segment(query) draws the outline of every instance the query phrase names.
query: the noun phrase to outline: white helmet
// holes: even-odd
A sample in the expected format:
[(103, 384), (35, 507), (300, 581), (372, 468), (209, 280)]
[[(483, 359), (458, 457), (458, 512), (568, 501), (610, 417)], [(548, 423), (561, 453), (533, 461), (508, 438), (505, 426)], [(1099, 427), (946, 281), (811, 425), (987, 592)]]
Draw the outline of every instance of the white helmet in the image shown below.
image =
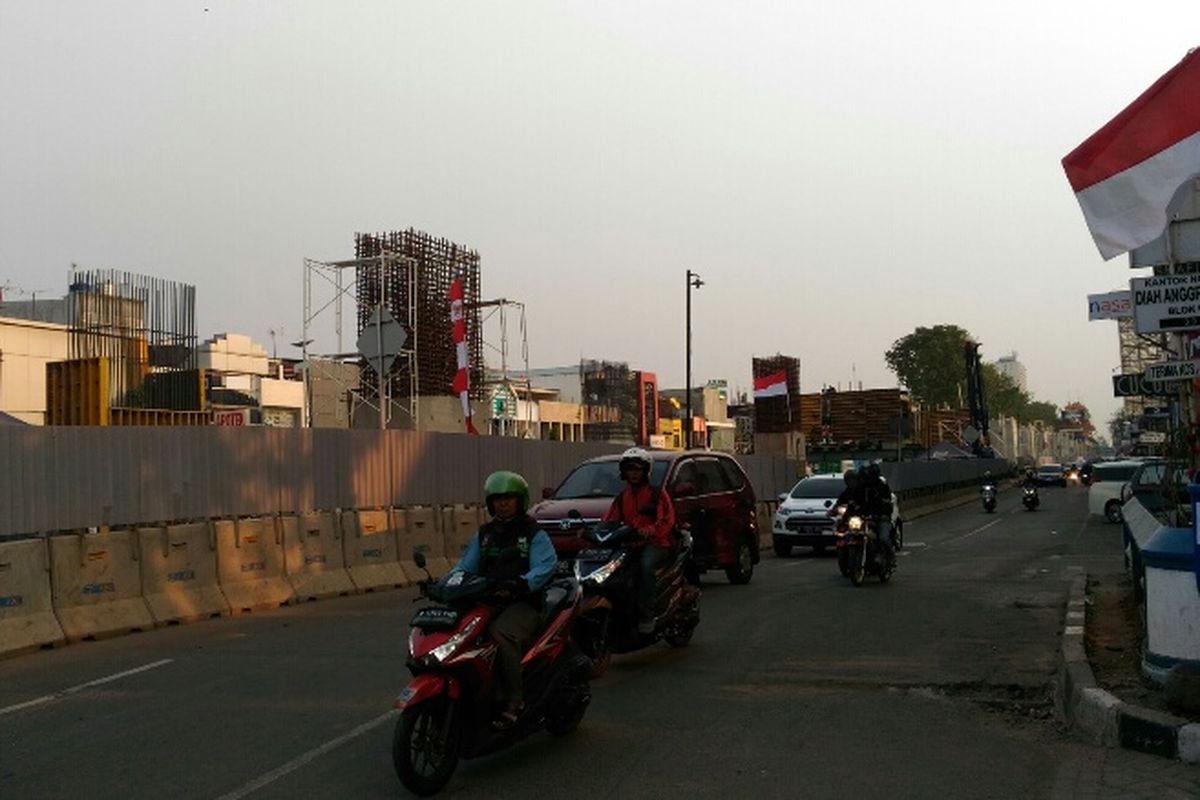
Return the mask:
[(626, 467), (631, 463), (639, 464), (643, 468), (645, 475), (648, 479), (653, 466), (653, 459), (648, 451), (640, 447), (632, 447), (623, 452), (619, 464), (619, 469), (622, 477), (624, 477)]

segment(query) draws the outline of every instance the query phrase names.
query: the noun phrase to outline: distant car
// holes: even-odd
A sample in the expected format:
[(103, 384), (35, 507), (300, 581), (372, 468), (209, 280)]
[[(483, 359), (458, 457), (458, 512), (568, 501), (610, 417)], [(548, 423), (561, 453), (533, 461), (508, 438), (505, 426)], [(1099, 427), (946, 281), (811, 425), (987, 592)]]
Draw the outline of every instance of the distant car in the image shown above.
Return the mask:
[[(731, 583), (744, 584), (749, 582), (759, 556), (755, 494), (749, 479), (737, 461), (726, 454), (706, 451), (650, 450), (654, 463), (649, 480), (653, 485), (666, 487), (673, 503), (678, 525), (687, 527), (693, 538), (693, 569), (699, 572), (715, 569), (723, 569)], [(581, 534), (586, 526), (598, 522), (611, 506), (614, 498), (625, 485), (619, 474), (620, 455), (607, 455), (587, 460), (575, 467), (557, 488), (543, 490), (544, 499), (530, 509), (530, 514), (549, 535), (561, 559), (572, 555), (589, 545)]]
[(1067, 482), (1062, 464), (1053, 463), (1039, 466), (1036, 475), (1036, 479), (1040, 486), (1061, 486), (1065, 487)]
[(1121, 507), (1123, 503), (1121, 493), (1123, 485), (1131, 479), (1143, 462), (1130, 460), (1095, 463), (1088, 492), (1088, 506), (1090, 514), (1105, 517), (1109, 522), (1118, 523), (1122, 520)]
[[(772, 521), (772, 539), (774, 551), (780, 557), (787, 557), (795, 546), (811, 546), (818, 552), (836, 543), (834, 532), (834, 519), (828, 516), (837, 498), (846, 487), (841, 473), (829, 473), (809, 476), (800, 480), (787, 495), (781, 495), (781, 501)], [(903, 522), (900, 517), (898, 499), (892, 493), (892, 524), (898, 533), (902, 531)]]

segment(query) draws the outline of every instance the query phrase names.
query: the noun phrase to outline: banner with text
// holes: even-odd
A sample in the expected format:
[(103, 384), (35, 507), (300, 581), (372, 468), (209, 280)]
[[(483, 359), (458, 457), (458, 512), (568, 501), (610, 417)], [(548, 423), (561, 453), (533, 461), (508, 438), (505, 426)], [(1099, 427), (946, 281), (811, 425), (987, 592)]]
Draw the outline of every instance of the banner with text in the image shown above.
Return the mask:
[(1099, 320), (1116, 319), (1133, 316), (1133, 300), (1131, 291), (1123, 290), (1102, 294), (1094, 294), (1088, 295), (1088, 305), (1089, 321)]
[(1200, 328), (1200, 274), (1146, 277), (1131, 280), (1136, 332), (1141, 333), (1178, 332)]
[(1164, 382), (1195, 379), (1200, 377), (1200, 361), (1194, 359), (1193, 361), (1165, 362), (1147, 365), (1144, 374), (1147, 381), (1160, 381)]

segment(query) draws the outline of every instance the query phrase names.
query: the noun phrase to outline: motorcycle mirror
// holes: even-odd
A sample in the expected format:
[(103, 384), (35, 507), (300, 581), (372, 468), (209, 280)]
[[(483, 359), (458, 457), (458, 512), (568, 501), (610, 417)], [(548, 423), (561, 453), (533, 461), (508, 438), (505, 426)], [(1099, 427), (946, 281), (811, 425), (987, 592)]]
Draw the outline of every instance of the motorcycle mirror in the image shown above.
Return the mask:
[(417, 568), (425, 569), (427, 562), (424, 553), (414, 548), (413, 553), (413, 561), (419, 567)]

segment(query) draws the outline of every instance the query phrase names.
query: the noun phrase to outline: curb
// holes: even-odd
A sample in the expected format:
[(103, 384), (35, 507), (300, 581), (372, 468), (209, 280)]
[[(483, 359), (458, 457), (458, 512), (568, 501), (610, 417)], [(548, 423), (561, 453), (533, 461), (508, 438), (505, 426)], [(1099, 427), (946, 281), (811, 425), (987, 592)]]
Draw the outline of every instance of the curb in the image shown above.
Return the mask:
[(1055, 710), (1078, 738), (1095, 745), (1130, 749), (1196, 764), (1200, 762), (1200, 725), (1168, 714), (1123, 702), (1113, 694), (1097, 686), (1086, 652), (1084, 640), (1087, 576), (1084, 572), (1073, 579), (1070, 589), (1060, 651), (1059, 666), (1055, 689)]

